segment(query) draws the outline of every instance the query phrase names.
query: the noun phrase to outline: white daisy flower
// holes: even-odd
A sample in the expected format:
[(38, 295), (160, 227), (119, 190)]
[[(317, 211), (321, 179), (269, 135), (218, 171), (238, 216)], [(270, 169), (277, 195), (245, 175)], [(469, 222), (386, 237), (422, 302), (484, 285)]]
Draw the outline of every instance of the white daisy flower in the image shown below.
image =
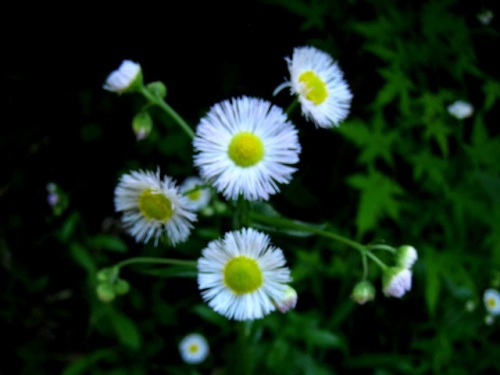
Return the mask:
[(205, 183), (200, 178), (195, 176), (191, 176), (184, 180), (180, 187), (180, 191), (185, 194), (188, 199), (189, 205), (194, 211), (198, 211), (206, 207), (210, 201), (211, 195), (210, 190), (205, 187), (198, 188), (198, 186), (203, 186)]
[(275, 95), (285, 87), (290, 87), (291, 95), (297, 95), (305, 118), (315, 123), (316, 127), (329, 128), (339, 125), (349, 114), (352, 95), (346, 82), (343, 77), (343, 72), (338, 65), (329, 54), (310, 46), (294, 48), (292, 58), (286, 58), (291, 79), (277, 87), (273, 94)]
[(500, 315), (500, 292), (494, 289), (486, 289), (483, 295), (483, 301), (486, 308), (489, 314), (493, 316), (497, 316)]
[(162, 181), (159, 171), (155, 172), (138, 170), (122, 176), (114, 194), (115, 210), (123, 212), (122, 221), (124, 225), (137, 242), (147, 242), (153, 237), (156, 245), (164, 232), (170, 244), (174, 245), (187, 239), (192, 228), (191, 222), (196, 221), (196, 215), (189, 206), (188, 198), (183, 196), (179, 193), (174, 181), (169, 177), (165, 175)]
[(473, 106), (468, 102), (460, 100), (458, 100), (447, 107), (449, 114), (457, 118), (458, 119), (464, 119), (471, 116), (473, 113)]
[(227, 199), (237, 199), (240, 194), (247, 200), (269, 199), (269, 195), (279, 192), (278, 183), (289, 183), (296, 168), (289, 166), (298, 162), (301, 149), (296, 128), (288, 120), (283, 110), (262, 99), (243, 97), (224, 101), (213, 106), (197, 127), (193, 143), (195, 151), (194, 164), (199, 168), (201, 177), (212, 184)]
[(123, 60), (121, 64), (118, 69), (109, 74), (104, 85), (103, 84), (103, 89), (120, 94), (133, 91), (142, 85), (142, 70), (140, 65), (130, 60)]
[(203, 298), (211, 308), (230, 319), (234, 319), (240, 321), (258, 319), (275, 310), (275, 304), (283, 301), (291, 279), (282, 250), (270, 245), (268, 236), (251, 228), (245, 228), (239, 231), (227, 232), (224, 239), (212, 240), (202, 252), (202, 256), (198, 261), (198, 283)]
[(403, 296), (407, 291), (411, 290), (412, 284), (412, 273), (409, 269), (398, 267), (390, 267), (384, 272), (383, 279), (383, 291), (386, 296), (391, 296), (399, 298)]
[(196, 333), (192, 333), (187, 335), (183, 338), (179, 344), (179, 350), (181, 357), (183, 361), (189, 364), (197, 364), (203, 362), (207, 357), (209, 353), (209, 346), (207, 340), (201, 335)]

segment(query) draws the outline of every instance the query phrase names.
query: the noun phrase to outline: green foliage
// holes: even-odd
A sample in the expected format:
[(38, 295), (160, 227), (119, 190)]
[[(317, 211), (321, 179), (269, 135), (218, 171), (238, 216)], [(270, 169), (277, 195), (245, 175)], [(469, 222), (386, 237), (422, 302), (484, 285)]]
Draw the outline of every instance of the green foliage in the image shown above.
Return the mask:
[[(179, 181), (194, 173), (191, 141), (166, 112), (139, 97), (104, 95), (99, 84), (76, 95), (69, 117), (81, 119), (70, 145), (53, 135), (64, 152), (44, 160), (43, 168), (33, 161), (45, 138), (32, 129), (0, 137), (0, 148), (29, 142), (21, 167), (10, 170), (0, 188), (0, 197), (5, 204), (0, 234), (3, 293), (0, 297), (0, 314), (5, 334), (14, 337), (0, 373), (77, 375), (208, 374), (298, 374), (487, 374), (500, 372), (499, 317), (489, 326), (483, 299), (484, 289), (500, 287), (500, 134), (499, 129), (500, 75), (491, 52), (499, 43), (498, 23), (483, 25), (475, 18), (479, 5), (460, 0), (409, 2), (351, 0), (343, 2), (311, 0), (264, 0), (256, 14), (263, 16), (269, 11), (286, 18), (293, 33), (280, 41), (290, 57), (293, 46), (314, 45), (331, 54), (343, 69), (354, 95), (348, 119), (333, 129), (318, 129), (301, 116), (299, 106), (288, 115), (297, 127), (302, 145), (301, 162), (292, 182), (268, 202), (240, 204), (216, 197), (209, 209), (199, 214), (189, 241), (174, 248), (163, 242), (158, 246), (137, 244), (124, 231), (112, 206), (113, 189), (122, 171), (159, 168)], [(220, 315), (203, 302), (197, 287), (196, 259), (209, 241), (223, 236), (230, 228), (247, 224), (270, 235), (273, 245), (283, 249), (298, 295), (297, 308), (240, 325)], [(259, 19), (237, 19), (246, 26), (239, 56), (217, 57), (218, 71), (202, 64), (155, 72), (168, 83), (168, 102), (180, 106), (193, 128), (210, 105), (222, 99), (218, 95), (240, 95), (243, 90), (287, 106), (286, 95), (271, 97), (274, 87), (286, 73), (285, 55), (270, 63), (264, 51), (275, 57), (277, 46), (264, 50), (259, 42), (247, 43)], [(410, 243), (418, 252), (410, 291), (400, 299), (384, 296), (381, 283), (383, 267), (395, 265), (391, 248)], [(190, 332), (201, 332), (210, 343), (210, 356), (197, 366), (182, 363), (177, 343)], [(365, 279), (374, 284), (375, 298), (360, 306), (350, 297), (354, 286)], [(474, 104), (473, 116), (457, 120), (446, 108), (460, 98)], [(44, 210), (33, 200), (43, 201), (48, 180), (55, 180), (60, 201)], [(84, 162), (58, 173), (50, 165), (65, 158), (79, 160), (81, 150), (89, 150)], [(144, 59), (144, 80), (149, 81), (147, 63), (159, 58), (159, 50), (130, 52)], [(166, 86), (159, 80), (148, 85), (150, 93), (159, 99), (166, 96)], [(147, 263), (149, 258), (180, 260), (179, 264)], [(188, 65), (173, 43), (167, 50)], [(247, 67), (243, 62), (251, 53), (260, 56)], [(33, 173), (46, 168), (58, 177)], [(211, 76), (207, 84), (197, 84), (202, 76)], [(138, 142), (133, 130), (144, 132)], [(219, 40), (231, 32), (228, 26)], [(268, 65), (253, 66), (264, 59)], [(280, 27), (273, 18), (273, 29)]]

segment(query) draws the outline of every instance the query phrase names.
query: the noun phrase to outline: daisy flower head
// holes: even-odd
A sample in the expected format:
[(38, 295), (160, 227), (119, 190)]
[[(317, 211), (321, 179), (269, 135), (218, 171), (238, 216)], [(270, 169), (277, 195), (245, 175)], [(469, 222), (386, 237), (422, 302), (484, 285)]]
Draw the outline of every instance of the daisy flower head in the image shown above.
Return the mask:
[(189, 205), (194, 211), (198, 211), (202, 209), (207, 206), (210, 201), (211, 195), (210, 190), (205, 187), (201, 187), (205, 184), (200, 178), (195, 176), (187, 177), (180, 186), (180, 190), (188, 199)]
[(497, 316), (500, 315), (500, 292), (494, 289), (486, 289), (483, 295), (483, 301), (486, 308), (489, 314), (493, 316)]
[(447, 107), (448, 113), (454, 117), (460, 120), (464, 119), (471, 116), (472, 115), (474, 110), (472, 105), (468, 102), (462, 100), (458, 100), (451, 104)]
[(156, 246), (163, 233), (171, 245), (175, 245), (186, 240), (192, 228), (191, 222), (196, 221), (196, 215), (189, 206), (188, 198), (179, 193), (177, 186), (171, 177), (165, 176), (161, 180), (159, 171), (155, 172), (138, 170), (122, 175), (114, 193), (114, 202), (116, 211), (123, 212), (122, 222), (130, 234), (134, 237), (136, 241), (146, 243), (153, 237)]
[(291, 58), (286, 57), (290, 77), (290, 81), (285, 82), (276, 88), (274, 95), (286, 87), (290, 87), (290, 93), (297, 96), (301, 105), (302, 113), (306, 119), (312, 121), (317, 127), (328, 128), (339, 125), (348, 115), (352, 98), (352, 94), (344, 78), (344, 74), (336, 61), (328, 54), (311, 46), (296, 47)]
[(187, 335), (180, 341), (179, 346), (179, 350), (181, 357), (183, 361), (189, 364), (197, 364), (203, 362), (207, 357), (209, 353), (209, 346), (207, 341), (203, 335), (196, 333), (192, 333)]
[(120, 94), (135, 91), (142, 86), (143, 83), (142, 70), (140, 65), (130, 60), (123, 60), (121, 64), (118, 69), (109, 74), (104, 85), (103, 84), (103, 89)]
[(276, 305), (281, 303), (285, 298), (288, 287), (287, 283), (291, 282), (290, 271), (285, 265), (286, 261), (281, 249), (271, 246), (269, 236), (251, 228), (244, 228), (239, 231), (227, 232), (223, 239), (212, 240), (203, 251), (198, 261), (198, 285), (203, 298), (211, 308), (225, 317), (239, 321), (259, 319), (276, 309)]
[(227, 199), (237, 199), (240, 194), (247, 200), (268, 200), (270, 195), (279, 192), (278, 183), (284, 184), (290, 182), (292, 174), (297, 170), (292, 165), (298, 162), (301, 149), (296, 128), (288, 120), (283, 110), (262, 99), (247, 97), (240, 97), (215, 104), (197, 126), (193, 144), (195, 152), (194, 165), (199, 168), (201, 178), (210, 183)]

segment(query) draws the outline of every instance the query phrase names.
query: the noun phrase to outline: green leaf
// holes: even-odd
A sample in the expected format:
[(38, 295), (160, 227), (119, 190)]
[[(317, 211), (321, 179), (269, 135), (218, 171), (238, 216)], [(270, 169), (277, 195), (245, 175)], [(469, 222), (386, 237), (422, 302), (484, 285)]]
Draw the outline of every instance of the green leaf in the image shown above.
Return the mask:
[(139, 331), (134, 321), (129, 318), (121, 313), (115, 310), (109, 317), (115, 331), (120, 341), (125, 345), (132, 349), (136, 350), (140, 348), (142, 339)]
[(323, 329), (312, 328), (314, 329), (306, 329), (304, 332), (304, 337), (306, 342), (311, 345), (314, 346), (326, 348), (346, 349), (346, 345), (345, 340), (341, 337)]
[(423, 261), (425, 265), (425, 298), (428, 311), (431, 316), (434, 316), (439, 298), (441, 290), (441, 285), (440, 274), (441, 266), (440, 257), (437, 253), (430, 249), (426, 250), (428, 251), (424, 251), (425, 257)]
[(98, 249), (104, 249), (121, 253), (127, 252), (128, 248), (125, 242), (119, 238), (115, 236), (111, 235), (107, 235), (101, 234), (102, 235), (97, 235), (90, 239), (91, 247)]
[(66, 218), (63, 224), (59, 230), (57, 234), (60, 241), (65, 242), (67, 242), (73, 235), (76, 229), (76, 227), (80, 219), (80, 215), (76, 212), (74, 211)]
[(404, 194), (404, 190), (395, 182), (386, 176), (376, 171), (370, 171), (368, 175), (363, 175), (359, 174), (351, 176), (347, 179), (348, 184), (360, 190), (361, 194), (356, 220), (356, 224), (360, 233), (364, 233), (368, 230), (375, 228), (379, 219), (388, 216), (396, 220), (398, 219), (401, 205), (398, 199)]
[(105, 359), (108, 360), (113, 357), (115, 357), (115, 353), (114, 349), (100, 349), (88, 355), (87, 355), (80, 359), (73, 362), (69, 365), (63, 370), (62, 375), (73, 375), (90, 374), (89, 370), (91, 366), (100, 361)]
[(85, 247), (78, 243), (74, 242), (69, 245), (69, 249), (72, 256), (76, 261), (79, 265), (86, 269), (89, 275), (94, 275), (97, 271), (97, 267), (94, 260)]

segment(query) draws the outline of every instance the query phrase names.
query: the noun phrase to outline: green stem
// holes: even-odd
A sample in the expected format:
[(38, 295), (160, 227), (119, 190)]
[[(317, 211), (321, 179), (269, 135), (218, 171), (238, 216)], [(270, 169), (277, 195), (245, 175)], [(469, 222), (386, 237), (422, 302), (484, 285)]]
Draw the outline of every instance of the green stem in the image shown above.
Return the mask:
[(386, 245), (380, 244), (376, 244), (378, 245), (367, 245), (366, 247), (370, 250), (383, 250), (388, 251), (392, 253), (396, 253), (396, 249), (394, 247)]
[(298, 99), (298, 97), (296, 96), (292, 103), (289, 106), (285, 111), (285, 113), (289, 116), (291, 113), (295, 108), (299, 102)]
[(388, 268), (387, 265), (371, 252), (369, 250), (365, 250), (366, 255), (369, 257), (384, 271)]
[(193, 139), (195, 135), (191, 128), (178, 113), (163, 100), (151, 93), (146, 87), (142, 87), (141, 92), (146, 99), (151, 103), (157, 105), (165, 111), (171, 118), (175, 120), (191, 139)]
[(363, 251), (361, 257), (362, 257), (363, 275), (363, 280), (366, 280), (368, 275), (368, 263), (366, 251)]
[(130, 258), (116, 264), (114, 267), (119, 268), (123, 267), (128, 265), (141, 263), (152, 264), (161, 264), (176, 265), (192, 267), (197, 268), (197, 261), (191, 261), (175, 259), (169, 259), (150, 257), (136, 257), (134, 258)]
[(265, 216), (251, 211), (251, 217), (256, 220), (262, 223), (278, 226), (284, 227), (284, 228), (300, 230), (320, 235), (337, 241), (354, 248), (362, 252), (366, 251), (365, 246), (355, 241), (349, 239), (337, 234), (309, 225), (303, 223), (299, 223), (292, 220), (280, 217), (271, 217)]
[(250, 331), (250, 327), (247, 323), (252, 321), (244, 321), (242, 322), (238, 322), (238, 334), (240, 349), (241, 366), (243, 375), (251, 375), (250, 362), (250, 355), (248, 345), (248, 338)]

